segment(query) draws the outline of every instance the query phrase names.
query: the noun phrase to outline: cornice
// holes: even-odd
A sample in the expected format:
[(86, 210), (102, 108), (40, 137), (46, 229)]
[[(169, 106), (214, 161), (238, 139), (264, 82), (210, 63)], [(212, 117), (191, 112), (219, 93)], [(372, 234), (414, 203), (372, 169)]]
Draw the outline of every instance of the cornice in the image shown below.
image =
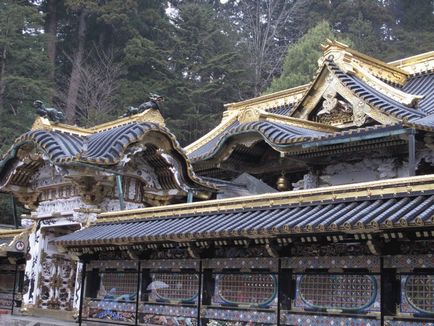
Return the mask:
[(402, 86), (406, 81), (409, 74), (404, 70), (396, 66), (392, 65), (354, 50), (350, 48), (346, 45), (337, 41), (327, 40), (327, 43), (321, 46), (324, 52), (322, 58), (320, 59), (320, 63), (328, 59), (332, 56), (334, 61), (340, 64), (341, 67), (345, 72), (352, 71), (354, 67), (362, 68), (368, 70), (370, 74), (381, 79), (390, 81), (391, 82)]
[(397, 60), (387, 63), (390, 65), (398, 68), (407, 72), (407, 73), (414, 74), (428, 71), (434, 69), (434, 51), (424, 53), (420, 54)]
[(297, 126), (313, 130), (321, 131), (326, 132), (335, 132), (339, 131), (339, 128), (303, 119), (286, 116), (265, 112), (260, 115), (261, 120), (272, 122), (280, 123), (290, 125)]
[(332, 201), (353, 200), (390, 195), (395, 196), (399, 194), (424, 193), (423, 192), (434, 190), (434, 175), (421, 176), (401, 178), (328, 187), (304, 190), (241, 197), (218, 200), (212, 200), (194, 203), (181, 204), (158, 207), (153, 207), (126, 211), (110, 212), (102, 213), (98, 215), (97, 223), (114, 222), (163, 217), (172, 217), (205, 213), (229, 211), (247, 209), (257, 209), (275, 207), (286, 205), (291, 205), (315, 203), (327, 201)]
[(303, 94), (309, 86), (309, 84), (305, 84), (300, 86), (264, 95), (250, 99), (238, 102), (230, 103), (224, 105), (227, 111), (233, 111), (247, 109), (251, 108), (260, 109), (265, 109), (295, 103), (301, 98)]

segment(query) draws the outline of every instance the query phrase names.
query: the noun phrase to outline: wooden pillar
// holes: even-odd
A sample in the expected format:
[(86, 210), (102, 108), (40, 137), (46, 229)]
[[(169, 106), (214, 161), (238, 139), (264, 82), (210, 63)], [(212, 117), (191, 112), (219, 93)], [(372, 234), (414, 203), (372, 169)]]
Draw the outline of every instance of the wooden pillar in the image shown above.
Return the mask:
[(416, 161), (415, 154), (416, 150), (415, 137), (415, 133), (416, 133), (414, 129), (409, 129), (408, 132), (408, 175), (413, 177), (416, 173)]
[(292, 270), (285, 268), (281, 269), (281, 261), (279, 267), (279, 286), (278, 309), (278, 325), (281, 325), (281, 310), (290, 310), (291, 302), (291, 298), (293, 289), (292, 278)]
[(202, 269), (202, 258), (199, 262), (199, 282), (198, 287), (197, 312), (197, 322), (198, 326), (201, 326), (201, 311), (202, 293), (202, 281), (203, 283), (202, 276), (203, 278)]
[(282, 297), (283, 292), (281, 287), (283, 275), (283, 273), (281, 273), (281, 258), (278, 258), (278, 271), (277, 278), (278, 282), (277, 287), (278, 285), (277, 294), (277, 300), (278, 298), (277, 307), (277, 317), (276, 315), (277, 321), (277, 325), (280, 326), (281, 322), (280, 321), (280, 317)]
[[(201, 306), (204, 305), (211, 305), (213, 293), (214, 291), (214, 284), (213, 280), (212, 269), (203, 269), (203, 267), (201, 268), (202, 272), (202, 295)], [(206, 319), (200, 313), (200, 308), (199, 311), (200, 320), (198, 320), (198, 325), (206, 325)]]
[(86, 271), (86, 262), (83, 262), (82, 270), (81, 285), (80, 306), (79, 304), (79, 316), (78, 320), (79, 326), (83, 325), (82, 324), (82, 315), (83, 309), (84, 297), (86, 294), (85, 288), (84, 287), (85, 283)]
[(139, 260), (137, 267), (137, 280), (136, 293), (136, 297), (135, 314), (136, 312), (135, 321), (135, 325), (138, 325), (138, 311), (140, 296), (139, 298), (140, 293), (141, 277), (141, 264)]
[(12, 298), (11, 315), (15, 314), (14, 313), (14, 306), (16, 294), (17, 280), (18, 269), (18, 265), (16, 261), (15, 263), (15, 267), (14, 282), (13, 287)]

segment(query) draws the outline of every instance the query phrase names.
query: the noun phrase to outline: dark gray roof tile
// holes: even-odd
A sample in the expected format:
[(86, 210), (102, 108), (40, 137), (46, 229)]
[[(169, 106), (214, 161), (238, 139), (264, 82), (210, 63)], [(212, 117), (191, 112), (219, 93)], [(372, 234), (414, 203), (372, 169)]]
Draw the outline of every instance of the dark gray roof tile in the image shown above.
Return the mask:
[(199, 237), (215, 238), (224, 235), (229, 236), (247, 233), (270, 232), (277, 234), (283, 232), (297, 232), (301, 234), (321, 231), (338, 232), (339, 228), (348, 227), (356, 228), (360, 226), (367, 228), (376, 227), (389, 227), (402, 222), (406, 224), (417, 223), (417, 219), (426, 220), (434, 215), (434, 195), (426, 193), (422, 195), (404, 196), (394, 198), (372, 199), (367, 198), (358, 200), (311, 204), (304, 204), (256, 209), (244, 209), (232, 212), (215, 212), (181, 217), (169, 216), (154, 219), (128, 222), (104, 223), (98, 224), (91, 227), (56, 239), (55, 242), (66, 245), (90, 245), (94, 243), (115, 243), (125, 239), (130, 239), (134, 242), (149, 242), (156, 238), (161, 239), (170, 239), (174, 237), (191, 235)]

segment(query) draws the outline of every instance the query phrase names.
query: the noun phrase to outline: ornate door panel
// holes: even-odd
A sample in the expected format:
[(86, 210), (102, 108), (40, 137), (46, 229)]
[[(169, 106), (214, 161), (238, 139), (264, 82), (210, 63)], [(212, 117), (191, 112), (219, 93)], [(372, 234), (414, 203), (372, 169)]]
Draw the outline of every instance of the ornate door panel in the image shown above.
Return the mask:
[(76, 262), (62, 255), (55, 254), (49, 255), (43, 252), (41, 256), (41, 269), (39, 283), (39, 294), (37, 304), (39, 308), (53, 309), (57, 309), (69, 311), (73, 311), (73, 301), (75, 280)]

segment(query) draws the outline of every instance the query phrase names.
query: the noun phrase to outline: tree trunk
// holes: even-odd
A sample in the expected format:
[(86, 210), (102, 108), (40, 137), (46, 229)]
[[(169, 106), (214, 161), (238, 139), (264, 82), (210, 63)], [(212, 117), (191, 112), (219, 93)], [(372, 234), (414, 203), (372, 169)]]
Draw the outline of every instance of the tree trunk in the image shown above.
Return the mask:
[(6, 63), (6, 47), (4, 47), (0, 54), (0, 112), (4, 110), (4, 102), (5, 84), (4, 80)]
[(74, 120), (76, 113), (77, 98), (80, 84), (80, 73), (81, 65), (83, 60), (84, 52), (84, 48), (86, 28), (86, 10), (83, 9), (80, 14), (79, 20), (78, 35), (78, 47), (73, 58), (72, 67), (68, 91), (65, 113), (66, 117), (69, 122), (74, 122)]
[(55, 64), (56, 54), (56, 45), (57, 23), (57, 13), (56, 0), (47, 0), (47, 14), (45, 24), (45, 32), (47, 36), (47, 49), (49, 60), (52, 66), (50, 80), (54, 81)]

